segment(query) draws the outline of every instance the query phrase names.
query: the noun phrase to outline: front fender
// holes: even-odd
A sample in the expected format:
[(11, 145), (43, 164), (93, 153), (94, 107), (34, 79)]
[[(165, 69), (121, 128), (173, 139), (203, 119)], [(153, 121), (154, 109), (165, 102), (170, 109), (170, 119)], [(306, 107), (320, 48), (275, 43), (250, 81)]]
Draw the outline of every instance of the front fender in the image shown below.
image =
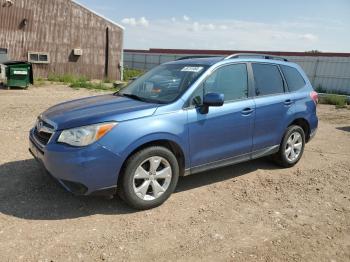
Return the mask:
[(177, 144), (182, 149), (185, 159), (185, 163), (186, 169), (189, 165), (189, 149), (188, 140), (187, 117), (187, 111), (183, 110), (179, 110), (171, 113), (150, 116), (148, 117), (121, 122), (109, 133), (99, 141), (101, 145), (119, 156), (124, 162), (130, 154), (138, 148), (145, 144), (161, 140), (167, 140)]
[(184, 141), (179, 137), (173, 134), (169, 133), (153, 133), (155, 134), (150, 134), (143, 137), (134, 142), (127, 148), (126, 149), (121, 156), (124, 160), (125, 161), (128, 157), (133, 152), (142, 146), (150, 143), (160, 141), (160, 140), (175, 143), (182, 151), (184, 155), (185, 159), (185, 168), (189, 167), (189, 163), (188, 150), (186, 143), (184, 147)]

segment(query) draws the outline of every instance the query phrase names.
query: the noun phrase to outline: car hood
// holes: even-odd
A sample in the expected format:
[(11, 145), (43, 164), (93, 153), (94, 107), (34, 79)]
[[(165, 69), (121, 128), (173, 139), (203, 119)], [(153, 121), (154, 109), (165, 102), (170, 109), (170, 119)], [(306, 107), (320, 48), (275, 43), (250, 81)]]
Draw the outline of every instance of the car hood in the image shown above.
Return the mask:
[(51, 121), (56, 125), (55, 129), (59, 130), (94, 124), (103, 122), (114, 121), (119, 121), (119, 122), (152, 115), (159, 105), (139, 101), (124, 97), (116, 96), (111, 94), (109, 95), (105, 95), (85, 98), (71, 101), (59, 104), (50, 108), (42, 114), (42, 118)]

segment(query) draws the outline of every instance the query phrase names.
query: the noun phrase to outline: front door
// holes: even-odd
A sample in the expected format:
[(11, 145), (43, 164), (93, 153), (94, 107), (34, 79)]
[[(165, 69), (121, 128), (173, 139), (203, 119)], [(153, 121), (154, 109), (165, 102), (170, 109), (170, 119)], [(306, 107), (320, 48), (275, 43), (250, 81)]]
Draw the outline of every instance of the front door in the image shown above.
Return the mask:
[(246, 64), (232, 64), (221, 67), (212, 73), (207, 79), (195, 92), (193, 96), (193, 105), (200, 104), (203, 99), (203, 95), (207, 93), (222, 93), (225, 97), (225, 104), (221, 107), (211, 107), (208, 114), (201, 113), (199, 108), (194, 106), (188, 110), (189, 146), (190, 144), (191, 166), (192, 168), (201, 166), (219, 161), (234, 159), (235, 157), (246, 156), (249, 160), (249, 156), (252, 149), (252, 141), (255, 107), (254, 101), (248, 95), (248, 77)]

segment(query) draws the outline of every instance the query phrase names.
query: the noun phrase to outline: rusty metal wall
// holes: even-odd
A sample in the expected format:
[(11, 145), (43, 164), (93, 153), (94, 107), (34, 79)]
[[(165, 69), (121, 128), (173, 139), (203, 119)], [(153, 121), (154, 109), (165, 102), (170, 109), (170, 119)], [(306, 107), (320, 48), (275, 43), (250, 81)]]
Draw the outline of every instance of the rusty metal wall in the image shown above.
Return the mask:
[[(0, 0), (0, 48), (7, 48), (9, 60), (28, 60), (28, 52), (48, 52), (50, 56), (50, 64), (34, 64), (35, 77), (46, 77), (50, 74), (62, 75), (67, 73), (77, 75), (86, 76), (92, 79), (103, 79), (105, 75), (106, 39), (106, 29), (109, 29), (108, 79), (120, 79), (121, 74), (119, 66), (122, 61), (123, 28), (99, 16), (80, 5), (70, 0), (14, 0), (14, 5), (10, 6), (4, 0)], [(78, 48), (83, 49), (83, 55), (79, 57), (73, 55), (73, 49)], [(27, 25), (23, 23), (24, 19), (27, 19)]]
[[(350, 53), (341, 53), (337, 54), (333, 53), (325, 53), (312, 55), (299, 53), (297, 56), (295, 52), (271, 52), (285, 57), (290, 61), (299, 64), (305, 71), (313, 85), (318, 90), (339, 93), (350, 94)], [(124, 66), (127, 68), (131, 68), (144, 70), (148, 70), (162, 63), (175, 60), (185, 56), (206, 55), (213, 55), (209, 49), (206, 54), (205, 50), (185, 52), (182, 50), (170, 50), (169, 54), (166, 50), (157, 50), (153, 51), (152, 48), (150, 51), (140, 50), (124, 50)], [(217, 51), (218, 55), (226, 55), (227, 51)], [(255, 51), (248, 51), (251, 53), (255, 53)], [(240, 52), (239, 50), (232, 53)]]

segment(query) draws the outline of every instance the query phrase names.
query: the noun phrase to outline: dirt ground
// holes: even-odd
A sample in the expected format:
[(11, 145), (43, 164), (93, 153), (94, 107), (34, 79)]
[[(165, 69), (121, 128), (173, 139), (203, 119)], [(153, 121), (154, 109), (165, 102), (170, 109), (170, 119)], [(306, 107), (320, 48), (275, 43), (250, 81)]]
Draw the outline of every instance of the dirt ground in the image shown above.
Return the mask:
[(66, 192), (42, 171), (28, 152), (27, 135), (37, 115), (50, 106), (62, 101), (102, 93), (85, 90), (75, 90), (62, 86), (48, 86), (23, 90), (0, 90), (0, 261), (193, 261), (350, 261), (350, 109), (337, 110), (332, 106), (319, 105), (320, 127), (317, 136), (307, 145), (305, 154), (298, 165), (290, 169), (282, 169), (265, 160), (258, 160), (180, 179), (177, 191), (163, 206), (150, 211), (136, 212), (117, 199), (109, 200), (93, 197), (76, 197)]

